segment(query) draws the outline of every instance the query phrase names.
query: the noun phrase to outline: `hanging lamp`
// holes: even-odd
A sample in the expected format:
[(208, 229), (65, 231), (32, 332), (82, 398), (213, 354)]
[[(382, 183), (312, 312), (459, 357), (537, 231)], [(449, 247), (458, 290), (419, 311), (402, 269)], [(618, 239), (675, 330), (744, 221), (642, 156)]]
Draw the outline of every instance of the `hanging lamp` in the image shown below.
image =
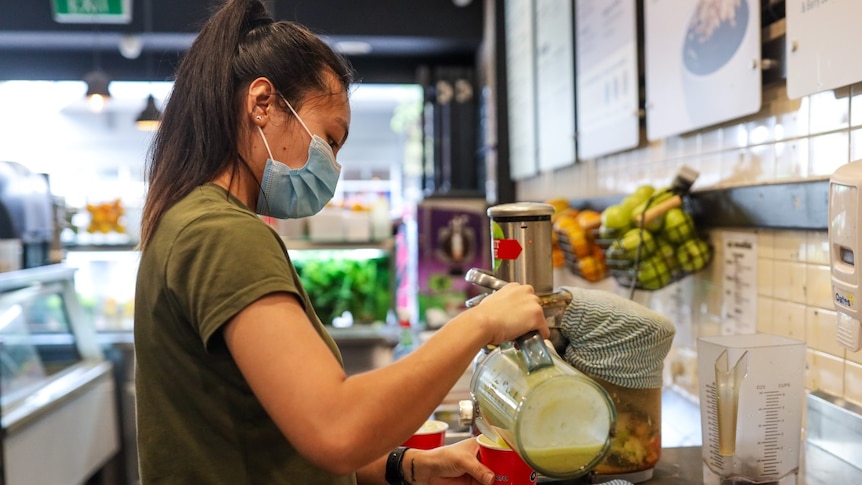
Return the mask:
[(154, 131), (158, 129), (161, 117), (161, 112), (156, 105), (154, 96), (149, 93), (145, 107), (136, 119), (136, 125), (139, 130), (146, 131)]
[(93, 23), (93, 30), (94, 39), (93, 54), (94, 69), (86, 74), (83, 79), (87, 86), (86, 97), (91, 111), (96, 112), (101, 112), (104, 108), (106, 103), (110, 98), (109, 85), (111, 80), (107, 73), (101, 68), (100, 35), (100, 28), (98, 23)]
[[(154, 131), (158, 129), (162, 114), (156, 105), (154, 96), (151, 91), (147, 98), (145, 107), (136, 119), (136, 126), (139, 130), (146, 131)], [(148, 34), (152, 31), (152, 9), (151, 0), (145, 0), (144, 5), (144, 21), (145, 33)], [(146, 64), (147, 78), (152, 79), (154, 74), (152, 52), (146, 52)]]
[(88, 101), (91, 110), (95, 112), (101, 112), (104, 108), (105, 104), (110, 97), (110, 93), (108, 89), (110, 78), (104, 71), (97, 69), (88, 73), (83, 77), (87, 85), (86, 97)]

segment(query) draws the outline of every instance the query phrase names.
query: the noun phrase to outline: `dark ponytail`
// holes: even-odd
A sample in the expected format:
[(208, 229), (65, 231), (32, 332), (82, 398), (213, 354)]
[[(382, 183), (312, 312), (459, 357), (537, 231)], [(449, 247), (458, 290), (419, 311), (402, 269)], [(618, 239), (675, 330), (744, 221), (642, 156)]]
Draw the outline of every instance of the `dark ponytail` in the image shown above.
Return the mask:
[(161, 124), (150, 149), (146, 173), (148, 189), (142, 217), (141, 248), (146, 246), (164, 213), (196, 187), (208, 182), (227, 169), (250, 170), (239, 154), (238, 141), (242, 100), (237, 94), (256, 78), (266, 76), (297, 110), (303, 96), (311, 91), (326, 89), (326, 72), (333, 72), (347, 90), (352, 80), (352, 73), (346, 61), (309, 30), (295, 23), (285, 21), (273, 22), (261, 0), (229, 0), (209, 18), (177, 69), (172, 93), (164, 111)]

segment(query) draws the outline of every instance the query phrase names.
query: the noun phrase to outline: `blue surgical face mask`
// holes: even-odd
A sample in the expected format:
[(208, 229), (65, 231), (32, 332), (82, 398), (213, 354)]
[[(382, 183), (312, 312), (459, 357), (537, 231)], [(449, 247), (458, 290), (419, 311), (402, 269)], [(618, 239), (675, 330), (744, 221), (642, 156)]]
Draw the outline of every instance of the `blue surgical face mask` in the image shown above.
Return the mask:
[(308, 153), (308, 158), (304, 166), (298, 169), (293, 169), (282, 163), (273, 159), (271, 150), (260, 126), (258, 128), (269, 156), (263, 174), (256, 212), (261, 215), (282, 219), (307, 217), (318, 213), (333, 197), (340, 174), (341, 166), (337, 161), (331, 147), (319, 136), (312, 133), (285, 98), (288, 107), (311, 138)]

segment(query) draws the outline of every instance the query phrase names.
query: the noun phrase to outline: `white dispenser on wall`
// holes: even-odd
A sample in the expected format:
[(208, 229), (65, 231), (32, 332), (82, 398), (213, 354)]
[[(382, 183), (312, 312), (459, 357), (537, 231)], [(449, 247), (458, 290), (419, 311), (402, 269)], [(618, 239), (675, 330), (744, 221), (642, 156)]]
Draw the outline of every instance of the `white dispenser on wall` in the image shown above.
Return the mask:
[(862, 198), (859, 193), (862, 188), (862, 159), (841, 166), (831, 176), (829, 187), (828, 217), (829, 221), (828, 231), (833, 303), (837, 313), (837, 339), (840, 344), (853, 352), (862, 349), (860, 314), (860, 284), (862, 284), (862, 274), (856, 263), (856, 256), (862, 249), (862, 238), (860, 220), (862, 213)]

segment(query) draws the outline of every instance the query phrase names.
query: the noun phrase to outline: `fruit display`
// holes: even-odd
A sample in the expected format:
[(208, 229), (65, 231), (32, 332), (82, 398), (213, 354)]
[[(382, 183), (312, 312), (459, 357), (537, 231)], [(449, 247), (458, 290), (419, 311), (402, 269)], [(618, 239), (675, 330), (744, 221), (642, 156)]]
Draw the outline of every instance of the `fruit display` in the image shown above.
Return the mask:
[(126, 229), (121, 220), (125, 212), (124, 208), (120, 199), (113, 200), (115, 201), (98, 204), (87, 204), (86, 208), (90, 215), (90, 221), (86, 230), (90, 233), (107, 233), (112, 232), (125, 233)]
[(649, 185), (642, 185), (618, 204), (607, 207), (601, 214), (601, 221), (595, 241), (604, 251), (606, 264), (611, 275), (623, 286), (649, 290), (659, 289), (687, 275), (701, 270), (710, 262), (712, 255), (711, 246), (698, 235), (693, 218), (682, 206), (682, 198), (669, 187), (657, 190)]
[(554, 206), (555, 211), (552, 217), (552, 257), (554, 269), (566, 267), (574, 274), (591, 282), (598, 282), (609, 275), (604, 252), (596, 242), (596, 235), (602, 220), (602, 213), (588, 209), (580, 210), (569, 206), (568, 201), (559, 197), (545, 202)]

